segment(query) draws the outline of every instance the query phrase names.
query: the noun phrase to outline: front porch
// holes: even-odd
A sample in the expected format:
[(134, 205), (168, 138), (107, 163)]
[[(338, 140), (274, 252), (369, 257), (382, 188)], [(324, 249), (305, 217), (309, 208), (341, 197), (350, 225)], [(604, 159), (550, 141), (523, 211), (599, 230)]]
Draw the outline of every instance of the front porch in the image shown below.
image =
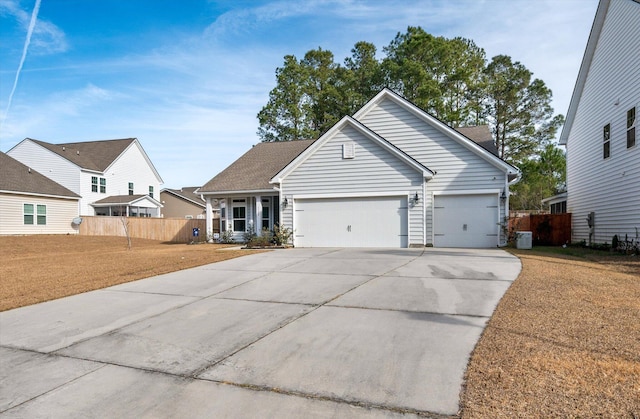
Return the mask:
[(213, 220), (209, 213), (212, 206), (212, 201), (217, 200), (220, 208), (220, 233), (222, 234), (226, 231), (231, 233), (233, 240), (239, 242), (244, 241), (245, 232), (253, 232), (260, 237), (263, 230), (273, 230), (274, 226), (280, 224), (280, 210), (281, 206), (279, 193), (271, 194), (225, 195), (204, 195), (207, 211), (206, 225), (207, 231), (207, 237), (213, 237)]

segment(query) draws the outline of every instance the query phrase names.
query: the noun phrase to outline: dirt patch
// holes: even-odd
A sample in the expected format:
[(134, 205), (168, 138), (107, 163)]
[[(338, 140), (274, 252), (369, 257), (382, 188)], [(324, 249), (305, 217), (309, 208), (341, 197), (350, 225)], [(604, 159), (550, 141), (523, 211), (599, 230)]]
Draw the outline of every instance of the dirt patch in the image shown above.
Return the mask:
[(466, 388), (462, 396), (462, 418), (506, 417), (640, 417), (640, 258), (589, 254), (581, 258), (530, 251), (513, 251), (522, 260), (523, 268), (521, 274), (503, 297), (473, 353), (466, 375)]
[(0, 311), (46, 301), (148, 277), (260, 252), (256, 250), (229, 250), (227, 245), (202, 244), (198, 245), (174, 244), (142, 239), (133, 239), (133, 247), (128, 251), (126, 237), (98, 237), (73, 235), (65, 236), (0, 236), (0, 253), (2, 260), (0, 267)]

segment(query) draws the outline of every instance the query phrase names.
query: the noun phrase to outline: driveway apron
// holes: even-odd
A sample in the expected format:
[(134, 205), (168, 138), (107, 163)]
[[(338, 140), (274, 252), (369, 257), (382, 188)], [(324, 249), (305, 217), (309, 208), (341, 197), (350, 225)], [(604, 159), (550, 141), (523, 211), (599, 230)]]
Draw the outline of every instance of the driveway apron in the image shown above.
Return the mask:
[(0, 417), (371, 417), (456, 416), (464, 372), (470, 355), (497, 303), (521, 269), (519, 259), (498, 249), (356, 249), (298, 248), (256, 254), (0, 313)]

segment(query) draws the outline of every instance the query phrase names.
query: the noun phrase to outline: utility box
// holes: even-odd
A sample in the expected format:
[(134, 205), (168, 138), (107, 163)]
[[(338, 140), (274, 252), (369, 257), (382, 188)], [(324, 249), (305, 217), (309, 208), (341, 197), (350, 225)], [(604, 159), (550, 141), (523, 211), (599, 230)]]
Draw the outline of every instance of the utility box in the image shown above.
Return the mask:
[(532, 249), (532, 232), (528, 231), (517, 231), (516, 234), (516, 248), (519, 249)]

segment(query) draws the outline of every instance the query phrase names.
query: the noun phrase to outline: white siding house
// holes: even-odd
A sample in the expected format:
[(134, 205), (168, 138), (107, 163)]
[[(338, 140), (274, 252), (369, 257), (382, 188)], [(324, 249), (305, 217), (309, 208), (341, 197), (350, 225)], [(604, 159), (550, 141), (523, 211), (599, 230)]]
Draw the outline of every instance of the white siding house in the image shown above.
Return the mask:
[(614, 234), (620, 237), (638, 238), (640, 226), (640, 149), (638, 129), (638, 113), (640, 109), (640, 2), (633, 0), (600, 0), (561, 136), (559, 142), (567, 147), (567, 211), (572, 213), (572, 240), (596, 243), (610, 243)]
[[(238, 215), (252, 222), (260, 222), (264, 207), (259, 204), (268, 193), (271, 220), (293, 230), (293, 245), (309, 247), (399, 247), (422, 246), (457, 247), (494, 247), (506, 244), (504, 228), (510, 185), (518, 180), (520, 171), (498, 158), (487, 127), (469, 127), (456, 131), (388, 89), (384, 89), (352, 117), (345, 117), (316, 141), (295, 141), (291, 144), (273, 143), (259, 144), (198, 190), (208, 202), (215, 198), (228, 207), (221, 215), (222, 223), (232, 230), (236, 238), (245, 229), (244, 221), (236, 223)], [(263, 179), (268, 173), (269, 179), (266, 186)], [(277, 164), (271, 156), (280, 156)], [(234, 176), (245, 180), (233, 182)]]
[[(80, 203), (80, 215), (119, 215), (160, 216), (161, 205), (159, 201), (160, 186), (163, 181), (137, 139), (133, 138), (126, 139), (58, 144), (53, 144), (27, 138), (8, 151), (9, 155), (29, 166), (81, 196)], [(148, 196), (143, 205), (139, 205), (125, 197)], [(117, 207), (108, 205), (114, 202), (119, 203)]]
[(78, 195), (34, 170), (3, 153), (0, 153), (0, 235), (60, 234), (78, 234), (77, 225), (72, 222), (78, 217)]

